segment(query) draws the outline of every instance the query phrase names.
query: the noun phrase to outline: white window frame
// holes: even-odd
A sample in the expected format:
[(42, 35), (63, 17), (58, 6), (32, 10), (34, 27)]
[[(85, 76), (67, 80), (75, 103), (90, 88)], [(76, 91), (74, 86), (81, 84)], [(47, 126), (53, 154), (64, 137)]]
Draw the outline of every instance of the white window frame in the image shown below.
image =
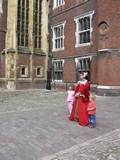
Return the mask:
[[(57, 51), (64, 50), (64, 38), (65, 40), (64, 31), (66, 21), (65, 21), (61, 23), (52, 27), (53, 36), (52, 40), (53, 46), (52, 51)], [(55, 32), (55, 28), (58, 28), (62, 26), (63, 28), (63, 35), (59, 37), (56, 38)], [(63, 41), (63, 46), (59, 48), (54, 47), (56, 46), (55, 40), (57, 39), (62, 39)]]
[[(75, 47), (78, 48), (76, 47), (88, 46), (92, 44), (92, 34), (93, 30), (92, 23), (92, 19), (94, 12), (95, 11), (90, 11), (90, 12), (80, 15), (74, 18), (74, 20), (76, 24), (76, 33), (75, 31), (76, 42)], [(78, 27), (79, 23), (79, 20), (83, 18), (85, 18), (86, 17), (90, 17), (90, 29), (79, 31), (79, 25)], [(81, 43), (80, 45), (79, 40), (79, 34), (84, 32), (88, 32), (86, 31), (90, 31), (90, 42), (86, 43)]]
[[(25, 65), (21, 65), (20, 68), (20, 77), (28, 77), (28, 67)], [(25, 74), (22, 74), (22, 70), (23, 66), (25, 69)]]
[(58, 8), (60, 6), (64, 5), (65, 4), (65, 0), (53, 0), (53, 9)]
[[(54, 60), (52, 61), (52, 65), (54, 62), (59, 62), (62, 61), (63, 72), (64, 72), (64, 60)], [(56, 79), (53, 79), (53, 75), (52, 75), (52, 80), (53, 82), (63, 82), (63, 79), (62, 80), (56, 80)], [(53, 72), (55, 71), (53, 70)], [(53, 73), (54, 74), (54, 73)]]
[[(79, 60), (90, 59), (91, 62), (92, 56), (83, 56), (85, 57), (81, 57), (75, 58), (75, 62), (76, 66), (76, 68), (79, 62)], [(89, 67), (89, 69), (90, 69), (90, 68)], [(82, 70), (81, 69), (81, 71), (82, 71)]]
[[(77, 79), (79, 79), (78, 76), (79, 75), (78, 73), (80, 73), (80, 72), (88, 72), (88, 74), (90, 75), (90, 66), (89, 65), (91, 65), (92, 56), (84, 56), (84, 57), (78, 57), (78, 58), (75, 58), (76, 69), (77, 69)], [(88, 60), (90, 60), (88, 64)], [(80, 62), (81, 61), (81, 63)], [(88, 59), (88, 60), (87, 59)], [(90, 63), (90, 64), (89, 64)], [(79, 66), (79, 67), (78, 67)]]

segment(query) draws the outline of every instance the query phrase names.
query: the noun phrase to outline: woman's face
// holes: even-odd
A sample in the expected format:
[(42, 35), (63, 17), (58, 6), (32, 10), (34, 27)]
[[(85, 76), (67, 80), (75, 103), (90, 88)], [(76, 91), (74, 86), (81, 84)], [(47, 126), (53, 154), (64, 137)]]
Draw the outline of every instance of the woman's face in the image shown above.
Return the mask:
[(83, 80), (84, 79), (84, 75), (82, 74), (80, 74), (80, 80)]

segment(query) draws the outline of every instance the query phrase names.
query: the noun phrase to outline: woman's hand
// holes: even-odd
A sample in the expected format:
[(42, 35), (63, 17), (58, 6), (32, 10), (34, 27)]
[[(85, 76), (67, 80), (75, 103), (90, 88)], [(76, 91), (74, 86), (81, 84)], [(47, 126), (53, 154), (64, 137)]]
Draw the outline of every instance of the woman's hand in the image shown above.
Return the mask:
[(76, 93), (75, 96), (75, 98), (78, 98), (80, 95), (80, 93)]

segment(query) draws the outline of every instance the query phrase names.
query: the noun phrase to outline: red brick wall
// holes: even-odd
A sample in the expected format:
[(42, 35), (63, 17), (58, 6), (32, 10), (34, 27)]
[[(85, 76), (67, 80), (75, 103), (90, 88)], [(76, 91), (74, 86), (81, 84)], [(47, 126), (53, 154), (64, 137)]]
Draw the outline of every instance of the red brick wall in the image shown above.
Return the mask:
[[(103, 21), (107, 22), (108, 26), (108, 31), (106, 39), (106, 44), (104, 48), (120, 48), (120, 19), (119, 21), (120, 13), (120, 1), (118, 0), (97, 0), (97, 8), (98, 20), (98, 24)], [(100, 44), (99, 47), (100, 50), (102, 47)], [(100, 43), (102, 43), (100, 40), (99, 45)], [(98, 38), (100, 39), (100, 37)]]
[[(28, 66), (28, 77), (30, 77), (30, 61), (31, 55), (30, 54), (26, 54), (22, 53), (24, 54), (19, 54), (18, 61), (17, 60), (18, 72), (18, 77), (20, 77), (20, 67), (21, 65), (25, 65)], [(41, 65), (42, 66), (44, 67), (45, 65), (45, 57), (44, 56), (36, 55), (35, 55), (32, 57), (33, 61), (33, 77), (35, 77), (36, 71), (36, 67)]]
[(26, 54), (22, 53), (24, 54), (20, 54), (18, 55), (17, 64), (17, 77), (21, 77), (20, 74), (20, 66), (23, 65), (27, 66), (28, 68), (28, 77), (30, 77), (30, 54)]
[(119, 76), (120, 68), (120, 57), (119, 52), (117, 53), (113, 52), (115, 53), (111, 53), (108, 52), (104, 53), (103, 54), (101, 53), (98, 58), (98, 72), (97, 70), (98, 74), (97, 72), (98, 80), (98, 84), (101, 85), (105, 85), (110, 86), (108, 85), (119, 86), (120, 84), (120, 74)]
[[(33, 66), (34, 68), (33, 68), (33, 77), (36, 77), (36, 68), (37, 66), (43, 66), (43, 67), (45, 66), (45, 57), (44, 56), (35, 55), (33, 56)], [(44, 69), (46, 69), (44, 68)], [(44, 70), (44, 71), (46, 71)]]
[(64, 68), (64, 82), (70, 82), (68, 83), (72, 82), (75, 82), (76, 81), (76, 77), (75, 64), (74, 59), (67, 59), (66, 61), (65, 59)]
[(20, 78), (21, 78), (20, 73), (20, 66), (23, 65), (28, 66), (28, 76), (23, 80), (18, 80), (16, 83), (16, 89), (22, 89), (37, 88), (45, 88), (46, 86), (46, 80), (37, 80), (33, 79), (36, 78), (36, 67), (41, 65), (42, 66), (44, 67), (45, 65), (45, 57), (40, 55), (33, 55), (32, 59), (33, 71), (33, 76), (32, 74), (33, 81), (32, 79), (28, 79), (26, 78), (31, 78), (30, 75), (31, 69), (30, 67), (31, 63), (30, 65), (30, 60), (32, 55), (31, 54), (27, 54), (23, 53), (18, 55), (17, 68), (17, 77)]
[(97, 63), (98, 59), (97, 61), (97, 56), (93, 56), (91, 60), (91, 66), (90, 71), (91, 69), (90, 73), (90, 77), (92, 85), (93, 84), (97, 84), (98, 82), (97, 71), (98, 73), (97, 67)]

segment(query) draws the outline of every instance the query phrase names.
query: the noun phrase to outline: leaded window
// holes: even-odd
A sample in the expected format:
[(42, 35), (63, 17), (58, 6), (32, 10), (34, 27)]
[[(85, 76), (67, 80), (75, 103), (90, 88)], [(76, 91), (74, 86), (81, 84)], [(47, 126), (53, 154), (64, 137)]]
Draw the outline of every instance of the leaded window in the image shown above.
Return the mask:
[(18, 46), (20, 46), (27, 47), (28, 45), (28, 31), (29, 15), (29, 0), (18, 0), (18, 6), (17, 21), (17, 26), (18, 42)]
[(94, 12), (91, 12), (87, 14), (79, 17), (75, 18), (76, 26), (76, 35), (75, 33), (76, 37), (76, 47), (78, 47), (84, 45), (90, 45), (92, 38), (92, 29), (93, 31), (92, 24), (92, 17)]
[(79, 33), (78, 32), (79, 36), (79, 44), (85, 43), (89, 43), (90, 41), (90, 16), (86, 17), (85, 17), (78, 20), (78, 31)]
[(53, 51), (56, 50), (54, 51), (64, 49), (64, 30), (65, 22), (61, 24), (53, 27), (52, 29), (53, 31)]
[(86, 71), (90, 71), (90, 58), (81, 58), (80, 60), (79, 58), (77, 65), (79, 72), (83, 71), (88, 72)]
[(53, 62), (53, 80), (60, 81), (64, 80), (63, 79), (63, 69), (64, 61), (62, 60), (56, 60), (54, 61)]
[(54, 0), (54, 8), (57, 7), (58, 7), (64, 4), (65, 3), (64, 0)]
[(77, 67), (77, 79), (78, 81), (79, 77), (80, 72), (88, 72), (88, 78), (90, 81), (90, 57), (84, 57), (82, 58), (78, 58), (77, 61), (76, 65)]
[(41, 10), (42, 0), (35, 0), (34, 3), (35, 1), (34, 6), (34, 16), (33, 23), (34, 21), (33, 25), (35, 26), (33, 26), (34, 34), (34, 47), (37, 48), (41, 48), (41, 14), (42, 14)]

